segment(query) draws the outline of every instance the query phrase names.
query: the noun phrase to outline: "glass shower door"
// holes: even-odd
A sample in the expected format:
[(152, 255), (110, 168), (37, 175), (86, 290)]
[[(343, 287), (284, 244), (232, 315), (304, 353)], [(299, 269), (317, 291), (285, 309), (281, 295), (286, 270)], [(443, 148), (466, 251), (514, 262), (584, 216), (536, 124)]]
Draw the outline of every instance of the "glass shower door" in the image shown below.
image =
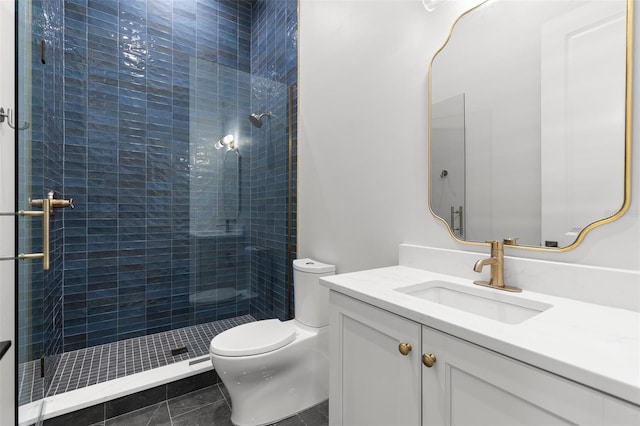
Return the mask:
[(22, 405), (40, 400), (45, 396), (55, 370), (57, 356), (61, 351), (63, 258), (62, 214), (56, 207), (70, 206), (58, 191), (62, 186), (62, 96), (62, 53), (60, 0), (26, 0), (16, 2), (17, 26), (16, 50), (17, 66), (17, 103), (13, 119), (17, 134), (16, 194), (18, 211), (32, 212), (18, 219), (18, 252), (28, 254), (19, 262), (17, 303), (18, 309), (18, 403)]

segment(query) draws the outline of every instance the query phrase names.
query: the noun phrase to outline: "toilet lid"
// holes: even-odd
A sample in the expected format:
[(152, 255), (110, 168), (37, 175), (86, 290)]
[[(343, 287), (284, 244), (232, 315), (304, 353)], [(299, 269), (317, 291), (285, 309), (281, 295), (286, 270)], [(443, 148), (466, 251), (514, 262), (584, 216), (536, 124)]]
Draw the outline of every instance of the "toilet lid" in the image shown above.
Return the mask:
[(270, 319), (253, 322), (241, 325), (225, 331), (214, 337), (210, 346), (210, 351), (215, 354), (223, 356), (240, 356), (255, 355), (269, 352), (280, 348), (295, 340), (295, 330), (291, 321), (287, 322), (282, 322), (277, 319)]

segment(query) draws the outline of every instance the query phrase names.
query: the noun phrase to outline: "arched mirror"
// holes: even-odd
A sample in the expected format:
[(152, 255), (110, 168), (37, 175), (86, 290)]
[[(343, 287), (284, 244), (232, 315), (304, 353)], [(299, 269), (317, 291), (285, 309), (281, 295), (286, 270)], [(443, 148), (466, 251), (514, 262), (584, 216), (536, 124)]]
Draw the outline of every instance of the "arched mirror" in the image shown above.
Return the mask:
[(430, 204), (431, 212), (448, 225), (450, 233), (458, 240), (472, 243), (507, 239), (521, 247), (564, 251), (576, 247), (589, 230), (618, 218), (627, 210), (630, 200), (632, 0), (564, 1), (524, 0), (489, 0), (462, 15), (453, 26), (448, 40), (433, 58), (429, 72), (429, 120)]

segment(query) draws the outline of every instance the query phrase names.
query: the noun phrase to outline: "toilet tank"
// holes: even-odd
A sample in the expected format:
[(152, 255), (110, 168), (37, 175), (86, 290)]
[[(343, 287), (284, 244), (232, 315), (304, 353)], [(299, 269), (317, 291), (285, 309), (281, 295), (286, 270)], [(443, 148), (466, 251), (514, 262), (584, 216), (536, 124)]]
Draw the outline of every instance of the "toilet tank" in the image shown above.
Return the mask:
[(293, 276), (295, 300), (295, 318), (301, 323), (311, 327), (320, 327), (328, 325), (329, 321), (329, 289), (321, 285), (319, 281), (320, 277), (327, 276), (335, 274), (335, 266), (326, 264), (307, 258), (305, 259), (297, 259), (293, 261)]

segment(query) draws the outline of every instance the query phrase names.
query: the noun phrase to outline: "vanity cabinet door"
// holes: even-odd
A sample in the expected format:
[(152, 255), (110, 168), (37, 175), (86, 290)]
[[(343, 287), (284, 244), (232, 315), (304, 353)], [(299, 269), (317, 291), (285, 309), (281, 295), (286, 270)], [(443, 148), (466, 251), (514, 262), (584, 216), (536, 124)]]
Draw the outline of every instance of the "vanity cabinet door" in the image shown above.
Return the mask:
[(421, 325), (412, 321), (338, 293), (330, 291), (330, 413), (329, 424), (336, 426), (340, 425), (395, 426), (420, 424), (420, 376), (421, 372), (420, 355)]
[(423, 353), (433, 354), (436, 360), (431, 369), (423, 365), (423, 398), (422, 407), (423, 425), (515, 425), (616, 424), (615, 420), (604, 412), (606, 395), (576, 383), (435, 330), (425, 326), (422, 335)]

